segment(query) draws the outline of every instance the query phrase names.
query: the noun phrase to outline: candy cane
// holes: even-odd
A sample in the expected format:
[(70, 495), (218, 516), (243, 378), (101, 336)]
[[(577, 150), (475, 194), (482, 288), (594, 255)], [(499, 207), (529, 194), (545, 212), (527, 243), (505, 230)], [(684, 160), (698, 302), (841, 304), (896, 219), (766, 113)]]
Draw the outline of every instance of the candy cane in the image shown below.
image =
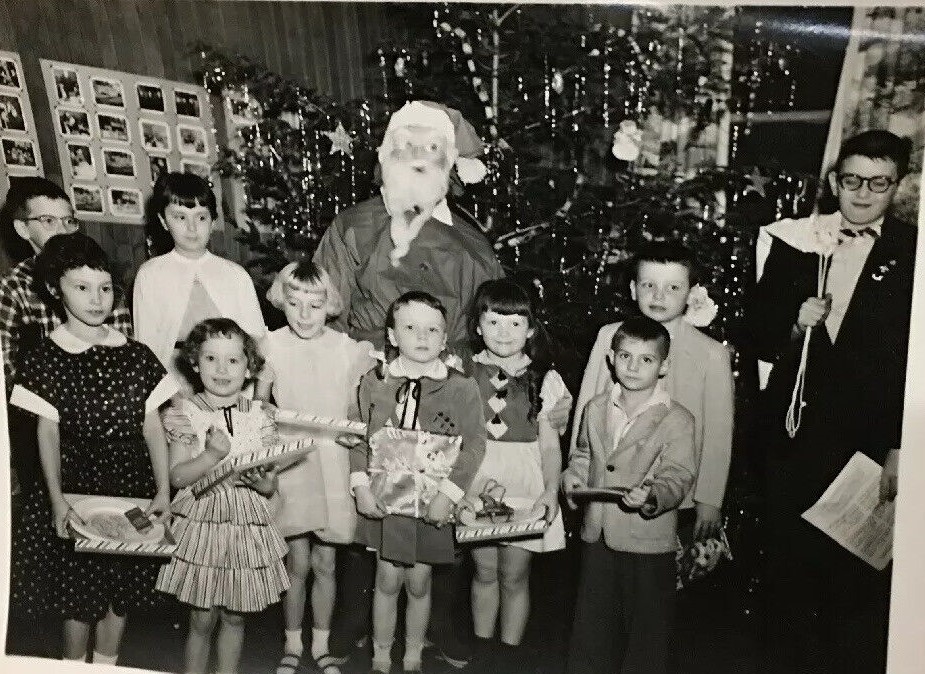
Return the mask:
[(498, 138), (497, 123), (493, 109), (490, 103), (490, 96), (487, 88), (482, 78), (477, 75), (476, 67), (473, 56), (473, 48), (465, 30), (460, 27), (454, 28), (446, 21), (439, 23), (439, 29), (448, 35), (455, 35), (460, 41), (463, 54), (467, 56), (466, 65), (471, 76), (471, 83), (476, 94), (484, 106), (484, 114), (489, 123), (489, 132), (493, 140)]

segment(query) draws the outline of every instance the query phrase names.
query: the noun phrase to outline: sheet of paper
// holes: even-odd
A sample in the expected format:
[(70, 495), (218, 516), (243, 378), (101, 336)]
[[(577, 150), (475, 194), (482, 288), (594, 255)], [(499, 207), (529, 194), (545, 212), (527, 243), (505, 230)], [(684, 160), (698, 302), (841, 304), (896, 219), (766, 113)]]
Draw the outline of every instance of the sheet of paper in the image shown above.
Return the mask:
[(881, 466), (865, 455), (859, 452), (854, 454), (845, 467), (816, 503), (801, 516), (851, 552), (878, 570), (884, 570), (892, 556), (895, 502), (879, 503), (879, 482), (882, 470)]

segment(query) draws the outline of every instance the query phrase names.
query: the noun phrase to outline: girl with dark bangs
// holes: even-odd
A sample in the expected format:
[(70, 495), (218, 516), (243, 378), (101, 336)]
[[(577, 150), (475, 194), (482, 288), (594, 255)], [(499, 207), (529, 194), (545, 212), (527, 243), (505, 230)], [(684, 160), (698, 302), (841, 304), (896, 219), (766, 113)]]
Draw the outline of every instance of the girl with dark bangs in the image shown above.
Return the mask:
[(481, 545), (471, 550), (476, 568), (472, 589), (473, 629), (482, 649), (488, 649), (500, 611), (500, 649), (495, 667), (499, 672), (519, 669), (525, 656), (519, 649), (529, 614), (529, 573), (533, 553), (562, 549), (566, 545), (557, 495), (561, 456), (558, 433), (549, 422), (548, 412), (568, 393), (560, 375), (550, 367), (549, 340), (526, 290), (506, 279), (482, 283), (476, 294), (470, 320), (470, 334), (474, 350), (471, 374), (479, 386), (488, 438), (485, 457), (466, 497), (478, 512), (486, 496), (503, 502), (516, 509), (542, 509), (551, 526), (541, 539)]

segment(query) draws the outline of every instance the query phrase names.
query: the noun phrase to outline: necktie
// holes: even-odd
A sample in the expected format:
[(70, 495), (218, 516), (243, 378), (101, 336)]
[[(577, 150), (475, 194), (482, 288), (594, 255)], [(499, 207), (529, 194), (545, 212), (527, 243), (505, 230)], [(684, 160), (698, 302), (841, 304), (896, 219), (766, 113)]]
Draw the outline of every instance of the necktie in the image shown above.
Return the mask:
[(849, 241), (859, 239), (865, 237), (870, 237), (876, 239), (880, 236), (876, 229), (868, 226), (858, 229), (847, 227), (841, 228), (840, 233), (842, 241)]

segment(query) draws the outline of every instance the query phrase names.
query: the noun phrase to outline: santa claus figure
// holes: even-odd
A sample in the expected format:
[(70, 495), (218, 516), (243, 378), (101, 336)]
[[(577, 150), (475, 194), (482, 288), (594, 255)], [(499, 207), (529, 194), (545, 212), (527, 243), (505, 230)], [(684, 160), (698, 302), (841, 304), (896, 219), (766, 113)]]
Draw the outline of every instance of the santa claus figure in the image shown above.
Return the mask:
[(437, 296), (448, 310), (447, 331), (449, 344), (463, 344), (466, 339), (466, 313), (476, 290), (481, 283), (504, 275), (491, 247), (475, 223), (451, 210), (446, 200), (453, 171), (464, 183), (482, 180), (486, 167), (477, 158), (483, 146), (473, 127), (457, 111), (432, 102), (416, 101), (408, 103), (392, 115), (378, 153), (382, 178), (381, 194), (341, 212), (324, 234), (313, 260), (326, 269), (349, 307), (333, 325), (356, 339), (366, 339), (381, 347), (383, 342), (386, 311), (392, 302), (407, 290), (422, 290)]

